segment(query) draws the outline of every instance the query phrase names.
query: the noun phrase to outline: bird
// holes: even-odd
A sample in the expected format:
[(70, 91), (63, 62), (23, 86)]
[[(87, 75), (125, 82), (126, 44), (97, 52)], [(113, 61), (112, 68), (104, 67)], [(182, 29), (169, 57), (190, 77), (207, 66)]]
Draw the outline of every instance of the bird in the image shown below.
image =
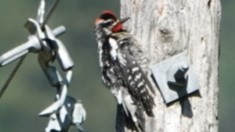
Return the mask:
[(131, 18), (128, 17), (120, 19), (110, 10), (105, 10), (96, 18), (94, 28), (94, 32), (98, 46), (97, 46), (99, 58), (99, 64), (101, 72), (101, 76), (103, 84), (109, 89), (114, 96), (117, 101), (116, 129), (117, 132), (122, 132), (128, 130), (135, 132), (141, 132), (145, 131), (145, 114), (149, 117), (154, 117), (154, 113), (153, 110), (155, 106), (154, 97), (154, 91), (148, 78), (140, 64), (143, 58), (143, 52), (139, 45), (139, 41), (131, 34), (124, 28), (123, 24)]

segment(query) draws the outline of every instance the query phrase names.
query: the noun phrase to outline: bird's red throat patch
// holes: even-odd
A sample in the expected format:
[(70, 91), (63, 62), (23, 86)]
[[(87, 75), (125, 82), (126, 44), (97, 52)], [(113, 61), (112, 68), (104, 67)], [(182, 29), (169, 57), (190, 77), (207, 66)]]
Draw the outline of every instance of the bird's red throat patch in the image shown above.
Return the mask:
[(112, 29), (112, 32), (118, 32), (122, 30), (123, 30), (123, 26), (122, 23), (118, 22)]

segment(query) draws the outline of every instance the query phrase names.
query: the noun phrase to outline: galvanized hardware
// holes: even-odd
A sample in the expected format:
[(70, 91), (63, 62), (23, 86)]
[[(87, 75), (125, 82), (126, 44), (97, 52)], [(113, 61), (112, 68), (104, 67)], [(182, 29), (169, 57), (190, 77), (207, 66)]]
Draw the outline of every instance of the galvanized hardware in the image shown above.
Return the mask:
[[(23, 61), (23, 58), (29, 53), (34, 53), (38, 54), (38, 60), (41, 67), (44, 73), (52, 86), (56, 88), (56, 101), (48, 107), (41, 112), (40, 112), (39, 116), (48, 117), (50, 118), (47, 128), (45, 130), (46, 132), (55, 131), (61, 131), (66, 132), (71, 125), (75, 125), (79, 131), (83, 131), (81, 125), (85, 119), (86, 113), (81, 103), (76, 101), (73, 97), (67, 95), (69, 85), (70, 85), (73, 73), (72, 69), (74, 65), (73, 61), (68, 52), (65, 45), (57, 38), (65, 32), (65, 27), (61, 26), (51, 30), (47, 24), (46, 24), (59, 2), (59, 0), (56, 0), (46, 14), (46, 4), (45, 0), (41, 0), (40, 5), (38, 9), (38, 15), (35, 20), (31, 18), (29, 18), (25, 25), (30, 33), (30, 35), (27, 42), (20, 45), (12, 49), (0, 56), (0, 67), (4, 66), (15, 60), (20, 59), (21, 60), (16, 67), (8, 79), (8, 80), (4, 86), (0, 91), (0, 97), (2, 96), (8, 85)], [(57, 60), (62, 72), (62, 75), (57, 68), (53, 65), (55, 60)]]
[(186, 52), (183, 52), (159, 63), (151, 67), (151, 68), (155, 81), (159, 87), (159, 89), (164, 99), (165, 103), (169, 103), (178, 99), (184, 96), (186, 96), (200, 89), (198, 88), (200, 87), (198, 82), (194, 71), (188, 60)]

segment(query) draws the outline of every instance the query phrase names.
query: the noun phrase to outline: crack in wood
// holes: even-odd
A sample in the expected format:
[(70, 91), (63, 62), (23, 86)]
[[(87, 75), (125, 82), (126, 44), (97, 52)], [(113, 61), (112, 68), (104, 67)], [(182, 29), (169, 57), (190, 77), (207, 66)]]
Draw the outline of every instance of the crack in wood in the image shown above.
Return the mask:
[(208, 0), (207, 5), (210, 9), (211, 5), (212, 0)]

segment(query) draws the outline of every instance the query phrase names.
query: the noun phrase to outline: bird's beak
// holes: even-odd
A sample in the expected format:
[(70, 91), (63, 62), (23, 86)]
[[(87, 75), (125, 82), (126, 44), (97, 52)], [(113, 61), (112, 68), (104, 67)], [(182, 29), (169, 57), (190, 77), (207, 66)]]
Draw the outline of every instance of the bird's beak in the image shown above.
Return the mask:
[(121, 19), (120, 18), (120, 23), (122, 23), (122, 24), (126, 22), (126, 21), (130, 19), (130, 17), (126, 17)]

